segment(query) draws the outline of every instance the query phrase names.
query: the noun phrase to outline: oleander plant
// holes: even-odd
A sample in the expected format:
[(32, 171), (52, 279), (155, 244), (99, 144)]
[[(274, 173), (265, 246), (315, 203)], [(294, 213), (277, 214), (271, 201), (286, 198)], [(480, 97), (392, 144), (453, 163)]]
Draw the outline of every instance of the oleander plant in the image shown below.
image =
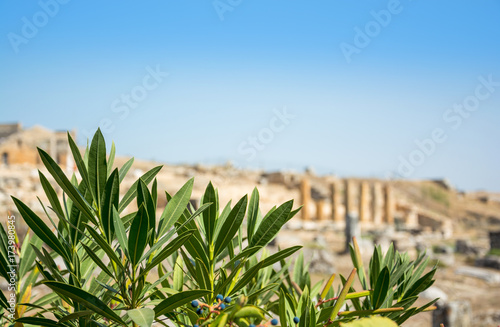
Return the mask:
[[(351, 251), (354, 268), (348, 279), (340, 276), (342, 286), (336, 293), (332, 286), (335, 274), (325, 283), (312, 284), (298, 245), (271, 253), (266, 247), (277, 235), (280, 230), (300, 209), (293, 209), (293, 200), (274, 207), (264, 215), (259, 208), (259, 192), (255, 188), (249, 198), (246, 194), (234, 204), (220, 205), (217, 189), (209, 182), (197, 208), (190, 203), (194, 180), (190, 178), (173, 196), (165, 191), (166, 207), (158, 208), (158, 185), (156, 176), (162, 167), (156, 167), (145, 173), (127, 189), (123, 189), (122, 183), (133, 163), (133, 157), (120, 168), (114, 168), (115, 147), (113, 143), (108, 156), (103, 134), (98, 130), (83, 155), (68, 132), (68, 141), (77, 169), (75, 174), (69, 177), (45, 151), (38, 149), (41, 160), (51, 177), (39, 172), (40, 182), (49, 203), (39, 201), (44, 213), (43, 218), (19, 199), (12, 197), (17, 210), (29, 229), (21, 245), (13, 227), (0, 228), (0, 276), (8, 285), (8, 290), (0, 293), (0, 322), (5, 326), (66, 326), (70, 327), (135, 326), (143, 327), (160, 326), (239, 326), (243, 327), (288, 326), (396, 326), (420, 312), (432, 309), (433, 301), (421, 307), (412, 307), (420, 292), (432, 285), (435, 268), (423, 275), (427, 262), (423, 253), (415, 261), (391, 248), (385, 255), (376, 247), (366, 274), (355, 238)], [(352, 286), (357, 275), (362, 289), (357, 291)], [(299, 253), (293, 265), (290, 256)]]

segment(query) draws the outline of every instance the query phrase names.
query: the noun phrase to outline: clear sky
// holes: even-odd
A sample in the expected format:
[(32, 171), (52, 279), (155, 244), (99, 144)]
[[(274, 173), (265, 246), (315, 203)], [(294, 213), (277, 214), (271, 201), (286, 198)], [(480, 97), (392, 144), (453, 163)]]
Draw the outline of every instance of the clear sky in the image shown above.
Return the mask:
[(301, 170), (310, 165), (319, 173), (333, 173), (343, 176), (426, 178), (446, 178), (462, 190), (500, 190), (500, 1), (409, 1), (286, 0), (156, 1), (92, 1), (63, 0), (19, 1), (0, 1), (0, 122), (20, 121), (26, 126), (38, 124), (54, 129), (78, 129), (80, 145), (100, 125), (107, 140), (116, 142), (119, 154), (174, 163), (223, 163), (230, 160), (238, 167)]

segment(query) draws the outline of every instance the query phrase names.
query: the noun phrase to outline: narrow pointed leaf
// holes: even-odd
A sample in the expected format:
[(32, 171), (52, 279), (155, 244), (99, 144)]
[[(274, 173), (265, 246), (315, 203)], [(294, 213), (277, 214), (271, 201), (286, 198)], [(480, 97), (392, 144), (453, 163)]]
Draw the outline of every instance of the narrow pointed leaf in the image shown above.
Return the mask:
[(174, 225), (181, 216), (186, 208), (189, 202), (192, 192), (193, 185), (195, 180), (192, 178), (182, 186), (180, 190), (169, 200), (160, 218), (159, 227), (158, 237), (160, 237)]
[(345, 283), (341, 292), (336, 301), (331, 314), (330, 316), (332, 320), (336, 318), (337, 315), (344, 303), (347, 295), (353, 282), (356, 275), (356, 268), (354, 268)]
[(169, 297), (161, 302), (154, 308), (155, 314), (155, 319), (162, 315), (170, 313), (174, 310), (192, 301), (192, 300), (199, 299), (204, 296), (211, 292), (207, 290), (192, 290), (190, 291), (186, 291), (177, 293)]
[(73, 202), (74, 205), (78, 207), (79, 210), (89, 217), (93, 217), (94, 214), (88, 204), (75, 187), (67, 178), (62, 170), (58, 165), (46, 152), (39, 148), (38, 149), (39, 154), (42, 161), (49, 172), (53, 177), (57, 183), (63, 190)]
[(83, 290), (73, 286), (58, 282), (52, 281), (46, 281), (42, 283), (57, 293), (68, 297), (69, 298), (104, 317), (114, 321), (122, 325), (123, 326), (127, 326), (123, 320), (111, 309), (103, 302), (98, 298), (91, 294)]
[(115, 147), (115, 143), (113, 141), (112, 144), (110, 152), (108, 159), (107, 166), (107, 175), (108, 177), (111, 173), (113, 169), (114, 162), (116, 149)]
[(228, 244), (233, 238), (240, 227), (243, 221), (245, 215), (247, 202), (247, 196), (245, 195), (234, 207), (229, 214), (222, 227), (215, 244), (214, 252), (215, 256), (221, 253), (222, 251)]
[(24, 324), (37, 326), (52, 327), (61, 327), (61, 325), (57, 321), (45, 318), (31, 317), (23, 317), (15, 320), (17, 324)]
[(134, 266), (136, 266), (143, 253), (148, 241), (149, 222), (145, 213), (145, 210), (143, 206), (141, 206), (138, 211), (132, 223), (129, 234), (128, 244), (128, 248), (131, 260)]
[(21, 215), (26, 223), (40, 239), (52, 249), (68, 261), (71, 261), (68, 253), (67, 252), (67, 248), (62, 245), (59, 240), (52, 232), (48, 226), (28, 207), (22, 202), (18, 198), (12, 197), (13, 200)]
[(127, 310), (127, 314), (134, 322), (136, 324), (140, 327), (151, 327), (154, 321), (155, 314), (154, 310), (153, 310), (149, 308), (141, 308), (139, 309)]
[(203, 199), (203, 203), (213, 203), (211, 207), (203, 213), (203, 222), (207, 240), (207, 244), (213, 244), (213, 239), (218, 212), (218, 203), (217, 196), (216, 192), (212, 183), (210, 182), (207, 187), (204, 194)]
[(93, 261), (107, 274), (111, 277), (113, 278), (114, 277), (112, 273), (108, 268), (96, 254), (88, 247), (85, 244), (81, 243), (82, 247), (84, 248), (86, 252)]
[[(89, 190), (91, 189), (90, 184), (91, 186), (88, 174), (87, 167), (81, 155), (80, 150), (71, 136), (71, 135), (68, 131), (68, 142), (74, 158), (76, 165), (81, 176), (83, 182)], [(94, 194), (91, 198), (95, 198)]]
[(332, 285), (336, 275), (334, 274), (332, 274), (327, 282), (324, 287), (322, 292), (321, 293), (320, 298), (324, 300), (326, 299), (327, 294), (330, 289)]
[(286, 202), (273, 211), (272, 214), (262, 221), (255, 234), (252, 239), (250, 246), (264, 246), (268, 244), (276, 235), (284, 224), (289, 220), (289, 216), (293, 205), (293, 200), (289, 200), (291, 201)]
[(389, 289), (390, 275), (389, 271), (387, 267), (384, 267), (378, 276), (373, 293), (372, 298), (372, 302), (374, 306), (375, 310), (381, 307), (387, 295)]
[(148, 271), (155, 267), (166, 259), (176, 251), (183, 245), (184, 245), (189, 238), (193, 235), (194, 231), (190, 230), (181, 234), (176, 238), (172, 241), (156, 255), (153, 259), (145, 268), (141, 275), (145, 275)]
[(101, 215), (102, 226), (107, 240), (111, 242), (113, 238), (114, 232), (113, 213), (113, 209), (118, 208), (119, 198), (119, 188), (118, 171), (116, 168), (110, 175), (105, 187), (103, 198), (103, 203)]
[(247, 237), (250, 243), (251, 241), (253, 236), (256, 228), (257, 226), (257, 221), (259, 210), (259, 193), (257, 189), (258, 188), (254, 188), (250, 199), (248, 211), (248, 216)]
[(116, 235), (121, 248), (124, 252), (126, 256), (130, 259), (128, 251), (128, 247), (126, 231), (123, 223), (116, 208), (113, 207), (113, 224)]
[(52, 208), (58, 215), (63, 217), (64, 216), (64, 212), (61, 205), (56, 193), (54, 189), (44, 174), (39, 171), (38, 171), (41, 184), (44, 191), (49, 201)]
[(90, 226), (86, 225), (87, 229), (87, 230), (91, 235), (94, 240), (100, 247), (108, 255), (109, 259), (113, 261), (120, 269), (125, 270), (125, 269), (122, 264), (120, 259), (115, 252), (111, 247), (104, 239), (101, 235), (100, 235)]
[[(120, 201), (118, 211), (120, 214), (137, 195), (137, 187), (139, 180), (132, 185)], [(158, 166), (150, 170), (140, 177), (140, 180), (143, 180), (147, 186), (150, 183), (158, 173), (161, 170), (162, 166)]]
[(102, 204), (101, 200), (104, 192), (106, 182), (107, 170), (106, 153), (105, 140), (99, 128), (94, 135), (90, 147), (88, 165), (89, 179), (90, 183), (90, 187), (94, 196), (94, 199), (97, 204), (97, 208), (100, 210)]
[(156, 219), (155, 217), (156, 213), (156, 209), (153, 198), (147, 187), (146, 183), (144, 181), (140, 180), (137, 186), (137, 208), (144, 206), (144, 214), (148, 221), (148, 233), (150, 233), (149, 240), (149, 245), (152, 246), (155, 240), (156, 228)]
[(125, 177), (132, 166), (134, 162), (134, 158), (132, 156), (119, 170), (119, 179), (120, 183), (122, 182)]

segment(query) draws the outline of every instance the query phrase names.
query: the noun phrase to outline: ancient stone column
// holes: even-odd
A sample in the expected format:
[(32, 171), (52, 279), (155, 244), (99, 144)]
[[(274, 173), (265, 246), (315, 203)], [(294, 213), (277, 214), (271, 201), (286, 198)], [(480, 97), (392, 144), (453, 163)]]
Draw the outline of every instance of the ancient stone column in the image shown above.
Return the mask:
[(345, 244), (345, 252), (348, 253), (349, 251), (349, 244), (352, 240), (353, 236), (359, 238), (361, 234), (359, 220), (359, 213), (357, 209), (357, 205), (356, 197), (360, 196), (356, 192), (353, 181), (347, 180), (345, 182), (345, 194), (346, 212), (345, 237), (346, 235)]
[(302, 219), (306, 221), (311, 219), (310, 218), (310, 211), (312, 203), (311, 196), (311, 188), (310, 184), (309, 179), (303, 177), (300, 188), (301, 199), (303, 207), (301, 211), (302, 217)]
[(342, 205), (341, 201), (341, 187), (340, 183), (336, 182), (335, 182), (331, 184), (331, 190), (332, 210), (332, 219), (337, 222), (342, 221), (343, 218), (341, 216), (339, 211), (339, 207)]
[(384, 190), (385, 194), (385, 211), (385, 222), (392, 225), (394, 222), (395, 202), (392, 186), (388, 185), (386, 185)]
[(366, 222), (370, 221), (370, 198), (369, 194), (370, 188), (368, 182), (363, 182), (361, 183), (360, 196), (360, 218), (361, 222)]
[(418, 215), (417, 208), (414, 206), (410, 206), (408, 209), (407, 214), (406, 212), (405, 223), (406, 227), (413, 228), (418, 227)]
[(322, 221), (327, 220), (328, 218), (326, 214), (325, 216), (325, 211), (326, 203), (325, 199), (319, 199), (316, 203), (316, 212), (317, 220)]
[(372, 207), (373, 205), (372, 212), (373, 212), (372, 217), (373, 222), (375, 225), (379, 225), (383, 222), (383, 218), (384, 214), (383, 211), (384, 197), (382, 184), (380, 182), (376, 182), (373, 184), (372, 201)]

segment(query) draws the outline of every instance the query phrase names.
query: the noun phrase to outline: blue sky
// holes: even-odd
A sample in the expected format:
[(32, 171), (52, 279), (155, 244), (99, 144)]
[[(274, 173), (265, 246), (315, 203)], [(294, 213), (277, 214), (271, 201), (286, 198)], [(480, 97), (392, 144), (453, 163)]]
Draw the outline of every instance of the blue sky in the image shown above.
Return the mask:
[(317, 172), (351, 176), (422, 178), (447, 178), (460, 189), (500, 191), (500, 128), (500, 1), (316, 1), (252, 0), (190, 1), (14, 1), (0, 2), (0, 121), (21, 121), (26, 126), (38, 124), (54, 129), (78, 129), (80, 144), (100, 125), (108, 141), (115, 140), (120, 154), (173, 163), (223, 163), (229, 159), (238, 167), (300, 170), (311, 165)]

